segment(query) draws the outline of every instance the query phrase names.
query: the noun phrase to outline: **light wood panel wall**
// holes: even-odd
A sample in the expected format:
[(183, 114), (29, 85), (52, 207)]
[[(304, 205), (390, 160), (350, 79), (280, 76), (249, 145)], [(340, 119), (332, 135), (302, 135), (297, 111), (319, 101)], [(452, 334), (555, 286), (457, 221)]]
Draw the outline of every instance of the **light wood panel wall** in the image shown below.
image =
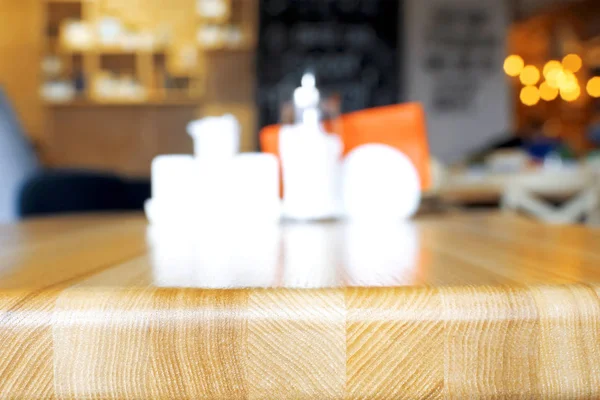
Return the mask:
[(38, 94), (40, 85), (38, 72), (42, 53), (42, 2), (38, 0), (0, 0), (0, 84), (8, 94), (20, 118), (29, 137), (35, 141), (42, 140), (46, 132), (46, 127), (44, 121), (44, 110)]
[(89, 169), (116, 173), (132, 176), (149, 176), (149, 169), (152, 158), (160, 154), (191, 153), (193, 148), (191, 140), (185, 130), (186, 124), (198, 114), (194, 105), (172, 107), (153, 106), (93, 106), (55, 107), (48, 113), (49, 123), (53, 127), (47, 150), (52, 167)]
[(255, 103), (255, 51), (243, 51), (230, 52), (212, 52), (206, 58), (206, 68), (207, 76), (205, 101), (199, 111), (199, 115), (221, 115), (225, 113), (231, 113), (239, 120), (242, 130), (241, 147), (242, 151), (251, 151), (257, 149), (257, 107)]

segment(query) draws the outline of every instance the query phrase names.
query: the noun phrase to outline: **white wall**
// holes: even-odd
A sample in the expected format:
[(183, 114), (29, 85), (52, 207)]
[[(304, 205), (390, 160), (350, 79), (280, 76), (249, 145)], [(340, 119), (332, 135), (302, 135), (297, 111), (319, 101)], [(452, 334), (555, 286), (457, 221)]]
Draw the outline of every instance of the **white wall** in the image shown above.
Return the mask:
[[(488, 143), (495, 138), (501, 136), (510, 128), (511, 108), (508, 95), (509, 88), (502, 67), (505, 54), (505, 41), (508, 24), (508, 14), (505, 1), (497, 0), (404, 0), (404, 39), (404, 54), (402, 58), (405, 94), (405, 100), (422, 102), (427, 116), (430, 148), (434, 156), (447, 163), (459, 161), (472, 151)], [(475, 96), (471, 106), (464, 110), (440, 111), (433, 106), (433, 91), (437, 76), (424, 66), (428, 53), (427, 33), (431, 24), (432, 11), (439, 4), (457, 7), (483, 7), (491, 10), (492, 19), (491, 24), (494, 35), (500, 42), (494, 47), (493, 70), (483, 78), (479, 78)], [(475, 79), (461, 75), (458, 79)], [(449, 79), (457, 79), (455, 75)]]

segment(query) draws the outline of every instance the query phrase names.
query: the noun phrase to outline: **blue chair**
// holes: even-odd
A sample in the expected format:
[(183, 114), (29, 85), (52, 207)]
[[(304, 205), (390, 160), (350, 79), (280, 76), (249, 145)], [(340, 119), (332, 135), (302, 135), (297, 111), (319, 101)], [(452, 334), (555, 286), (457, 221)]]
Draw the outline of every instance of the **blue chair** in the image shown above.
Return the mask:
[(12, 222), (18, 218), (18, 202), (20, 191), (26, 180), (39, 170), (39, 162), (31, 145), (27, 139), (14, 111), (3, 89), (0, 86), (0, 223)]

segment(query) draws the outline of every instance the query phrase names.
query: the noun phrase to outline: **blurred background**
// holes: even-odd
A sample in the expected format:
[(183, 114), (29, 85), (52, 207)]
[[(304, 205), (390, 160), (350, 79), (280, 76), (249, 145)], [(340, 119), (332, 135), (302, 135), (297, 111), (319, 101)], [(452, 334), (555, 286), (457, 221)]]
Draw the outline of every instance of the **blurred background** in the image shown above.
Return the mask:
[(505, 177), (533, 170), (558, 171), (595, 163), (600, 139), (600, 5), (597, 0), (507, 0), (503, 1), (439, 0), (0, 0), (0, 87), (0, 221), (61, 209), (64, 205), (42, 205), (40, 201), (65, 203), (74, 181), (88, 203), (75, 201), (71, 208), (140, 208), (149, 194), (150, 164), (157, 154), (192, 153), (193, 145), (185, 126), (195, 118), (230, 113), (241, 123), (241, 151), (258, 151), (261, 128), (285, 121), (285, 105), (308, 68), (316, 74), (318, 88), (338, 105), (342, 113), (404, 102), (420, 102), (425, 112), (433, 178), (431, 193), (452, 204), (500, 206), (506, 187)]

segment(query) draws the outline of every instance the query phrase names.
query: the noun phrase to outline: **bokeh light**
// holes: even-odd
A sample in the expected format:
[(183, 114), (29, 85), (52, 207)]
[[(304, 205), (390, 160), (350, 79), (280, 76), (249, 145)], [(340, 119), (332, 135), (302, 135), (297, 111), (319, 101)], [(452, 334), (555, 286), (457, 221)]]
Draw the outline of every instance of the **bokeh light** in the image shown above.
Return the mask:
[(580, 86), (576, 77), (572, 72), (568, 71), (561, 71), (557, 76), (557, 80), (558, 88), (563, 92), (570, 92), (575, 91)]
[(556, 87), (553, 87), (548, 84), (548, 82), (543, 82), (540, 86), (539, 90), (541, 98), (546, 101), (551, 101), (557, 98), (559, 91)]
[(562, 65), (564, 69), (572, 72), (577, 72), (582, 66), (582, 61), (581, 57), (576, 54), (569, 54), (564, 57), (562, 61)]
[(567, 90), (560, 89), (560, 95), (562, 99), (568, 102), (572, 102), (578, 99), (581, 93), (581, 90), (578, 84), (575, 88)]
[(550, 70), (548, 74), (546, 76), (546, 81), (550, 87), (559, 89), (559, 76), (564, 73), (563, 72), (562, 68), (560, 69), (554, 69)]
[(592, 77), (588, 82), (586, 86), (587, 93), (592, 97), (596, 98), (600, 98), (600, 77)]
[(520, 80), (523, 85), (534, 85), (538, 82), (540, 78), (540, 74), (539, 69), (532, 65), (528, 65), (523, 68), (523, 69), (520, 74)]
[(540, 93), (537, 87), (533, 86), (526, 86), (521, 89), (520, 95), (520, 99), (522, 103), (528, 106), (532, 106), (538, 103), (540, 99)]
[(546, 63), (543, 68), (543, 73), (544, 77), (548, 78), (548, 75), (554, 74), (562, 70), (562, 65), (559, 61), (553, 60), (551, 60)]
[(523, 69), (524, 65), (524, 60), (520, 56), (516, 55), (509, 55), (504, 62), (504, 70), (507, 75), (515, 77), (519, 75)]

